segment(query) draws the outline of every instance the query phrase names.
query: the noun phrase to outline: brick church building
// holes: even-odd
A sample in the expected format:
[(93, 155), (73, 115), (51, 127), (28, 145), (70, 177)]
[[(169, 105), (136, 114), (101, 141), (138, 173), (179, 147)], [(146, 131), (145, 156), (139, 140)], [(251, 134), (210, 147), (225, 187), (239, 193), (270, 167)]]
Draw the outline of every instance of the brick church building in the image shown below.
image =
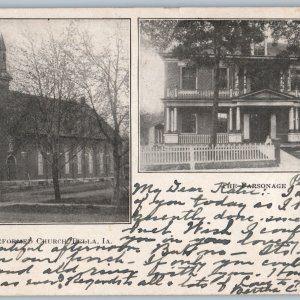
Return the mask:
[[(25, 181), (39, 180), (44, 181), (52, 178), (51, 166), (45, 156), (49, 154), (39, 150), (34, 132), (32, 132), (27, 122), (37, 103), (37, 96), (30, 95), (9, 90), (9, 84), (12, 79), (7, 70), (6, 61), (6, 48), (2, 34), (0, 37), (0, 117), (1, 121), (0, 130), (0, 181), (6, 181), (27, 180)], [(60, 166), (60, 179), (79, 179), (109, 177), (113, 175), (113, 157), (112, 148), (106, 137), (97, 130), (86, 132), (91, 125), (92, 115), (92, 110), (81, 98), (81, 101), (65, 102), (65, 109), (80, 109), (84, 126), (76, 127), (77, 131), (74, 134), (74, 128), (66, 128), (60, 137), (61, 149), (59, 154)], [(12, 116), (5, 114), (7, 106), (13, 107), (12, 111), (20, 109), (18, 116), (22, 116), (16, 123), (23, 130), (20, 136), (14, 138), (14, 129), (6, 126)], [(103, 121), (107, 127), (111, 128)]]

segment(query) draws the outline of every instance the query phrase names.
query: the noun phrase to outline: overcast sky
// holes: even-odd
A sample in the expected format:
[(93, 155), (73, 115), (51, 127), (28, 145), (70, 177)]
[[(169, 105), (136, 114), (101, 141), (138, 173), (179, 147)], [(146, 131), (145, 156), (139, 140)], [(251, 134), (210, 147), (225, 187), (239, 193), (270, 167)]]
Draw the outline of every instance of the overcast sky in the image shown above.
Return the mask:
[(14, 47), (20, 46), (24, 41), (24, 35), (27, 31), (38, 44), (44, 37), (48, 37), (47, 32), (51, 31), (54, 36), (59, 36), (67, 26), (68, 27), (72, 21), (76, 24), (80, 31), (88, 32), (92, 37), (93, 43), (96, 49), (100, 49), (108, 45), (115, 37), (115, 33), (118, 33), (118, 37), (122, 37), (124, 48), (128, 50), (128, 54), (130, 47), (130, 20), (121, 20), (91, 19), (44, 19), (0, 19), (0, 31), (3, 35), (7, 50), (8, 63), (16, 58), (13, 56), (15, 55)]
[(164, 91), (164, 64), (161, 57), (154, 50), (150, 49), (141, 48), (140, 55), (140, 109), (152, 113), (161, 112), (163, 109), (161, 98), (163, 97)]
[(100, 19), (49, 19), (0, 19), (0, 32), (3, 34), (7, 47), (12, 47), (17, 44), (22, 42), (22, 38), (26, 30), (30, 32), (34, 36), (32, 37), (42, 38), (45, 33), (50, 30), (55, 34), (59, 35), (72, 21), (79, 26), (78, 27), (89, 32), (99, 41), (99, 45), (105, 43), (116, 31), (122, 30), (122, 35), (126, 40), (129, 46), (129, 33), (130, 27), (129, 20), (118, 20), (110, 19), (112, 20)]

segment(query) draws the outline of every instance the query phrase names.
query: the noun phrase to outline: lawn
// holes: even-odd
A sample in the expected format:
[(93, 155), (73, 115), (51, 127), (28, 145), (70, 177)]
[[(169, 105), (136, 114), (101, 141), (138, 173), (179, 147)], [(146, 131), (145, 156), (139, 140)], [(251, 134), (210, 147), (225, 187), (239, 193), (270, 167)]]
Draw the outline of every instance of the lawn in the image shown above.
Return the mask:
[(127, 197), (123, 199), (123, 205), (120, 209), (111, 205), (112, 193), (112, 187), (110, 182), (95, 182), (93, 183), (81, 183), (62, 185), (61, 190), (62, 198), (59, 202), (54, 200), (52, 187), (35, 188), (18, 190), (8, 190), (1, 194), (0, 203), (0, 223), (71, 223), (112, 222), (128, 222), (129, 216), (129, 211), (128, 207), (129, 201)]
[(128, 222), (129, 219), (128, 214), (128, 210), (123, 209), (118, 212), (116, 209), (109, 208), (111, 209), (89, 206), (91, 207), (70, 206), (58, 205), (55, 207), (31, 205), (26, 206), (18, 205), (6, 207), (1, 208), (0, 215), (0, 223), (75, 223), (111, 223)]

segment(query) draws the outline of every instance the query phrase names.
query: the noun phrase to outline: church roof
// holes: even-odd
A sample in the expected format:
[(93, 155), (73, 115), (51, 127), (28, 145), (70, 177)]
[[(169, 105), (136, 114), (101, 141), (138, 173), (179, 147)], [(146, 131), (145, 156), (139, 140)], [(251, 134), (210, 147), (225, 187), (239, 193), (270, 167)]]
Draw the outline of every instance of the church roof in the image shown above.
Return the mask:
[[(49, 98), (45, 98), (16, 91), (10, 91), (8, 85), (0, 88), (0, 121), (2, 121), (0, 125), (0, 132), (3, 127), (6, 132), (10, 131), (10, 135), (14, 135), (14, 130), (20, 135), (33, 135), (37, 132), (41, 135), (50, 135), (58, 130), (61, 137), (93, 139), (106, 140), (113, 135), (114, 129), (100, 116), (95, 114), (95, 111), (86, 103), (82, 99), (57, 101), (57, 99)], [(7, 81), (12, 79), (6, 69), (6, 64), (4, 64), (5, 69), (0, 70), (0, 79)], [(6, 50), (3, 36), (0, 32), (0, 50)], [(55, 114), (56, 110), (59, 110), (60, 114)], [(59, 117), (62, 122), (57, 122)]]
[[(58, 101), (54, 99), (41, 99), (40, 97), (24, 93), (13, 91), (8, 91), (5, 93), (0, 93), (0, 110), (5, 115), (0, 114), (0, 118), (6, 118), (13, 135), (14, 131), (20, 130), (25, 134), (32, 135), (35, 131), (35, 126), (39, 125), (39, 133), (46, 135), (49, 131), (49, 125), (51, 121), (45, 119), (50, 116), (54, 106), (52, 101)], [(107, 139), (105, 135), (100, 129), (98, 122), (100, 120), (103, 129), (111, 136), (113, 132), (112, 127), (100, 116), (97, 121), (95, 114), (91, 107), (85, 103), (74, 101), (61, 101), (63, 116), (60, 132), (60, 137), (79, 138), (86, 138), (90, 139), (103, 140)], [(5, 114), (5, 111), (10, 112), (10, 115)]]

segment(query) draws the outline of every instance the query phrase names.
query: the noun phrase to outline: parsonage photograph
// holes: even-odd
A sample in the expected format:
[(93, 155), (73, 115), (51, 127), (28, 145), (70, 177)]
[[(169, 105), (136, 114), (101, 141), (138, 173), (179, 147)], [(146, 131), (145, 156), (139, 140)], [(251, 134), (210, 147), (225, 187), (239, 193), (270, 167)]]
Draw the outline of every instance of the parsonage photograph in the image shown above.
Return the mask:
[(43, 223), (129, 223), (129, 136), (130, 82), (130, 19), (0, 19), (0, 182), (0, 223)]
[(253, 172), (300, 171), (300, 123), (299, 119), (300, 101), (300, 22), (296, 20), (254, 20), (238, 19), (234, 20), (174, 19), (140, 19), (139, 24), (139, 133), (139, 171), (144, 172), (176, 171), (181, 172), (229, 172)]

